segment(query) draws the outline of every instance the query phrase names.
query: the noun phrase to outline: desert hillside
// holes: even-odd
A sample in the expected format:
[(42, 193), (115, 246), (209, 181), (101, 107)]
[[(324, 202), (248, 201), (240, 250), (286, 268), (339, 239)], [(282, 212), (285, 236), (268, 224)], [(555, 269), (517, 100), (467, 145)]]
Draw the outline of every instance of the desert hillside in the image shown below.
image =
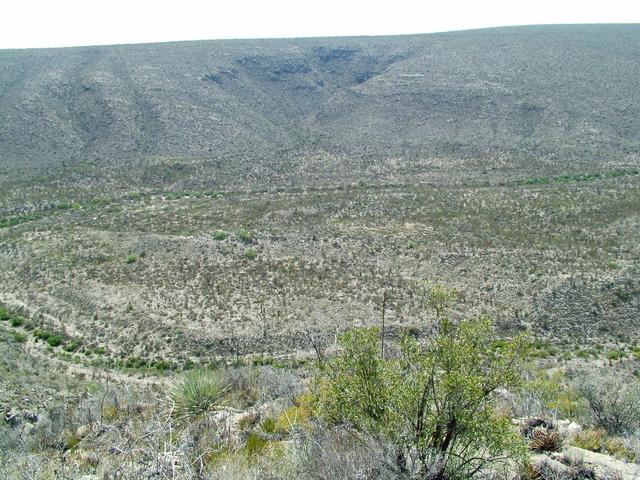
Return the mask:
[(578, 25), (517, 27), (410, 36), (190, 42), (58, 49), (0, 51), (0, 478), (33, 479), (228, 479), (634, 480), (640, 477), (640, 25)]
[[(108, 182), (119, 187), (170, 186), (176, 182), (189, 187), (295, 186), (325, 184), (345, 180), (415, 178), (429, 173), (423, 161), (439, 159), (475, 175), (498, 168), (503, 176), (532, 171), (544, 166), (563, 173), (610, 164), (623, 165), (636, 160), (640, 146), (640, 29), (637, 25), (520, 27), (398, 37), (193, 42), (39, 50), (0, 51), (0, 166), (5, 182), (37, 174), (77, 178), (79, 187), (88, 182)], [(151, 173), (144, 166), (155, 165)]]
[[(638, 246), (640, 190), (640, 27), (622, 26), (524, 27), (399, 37), (199, 42), (0, 52), (1, 227), (1, 301), (26, 309), (52, 328), (120, 355), (187, 360), (213, 351), (221, 354), (284, 353), (309, 349), (307, 329), (332, 339), (341, 328), (378, 322), (382, 291), (389, 291), (388, 317), (392, 330), (423, 329), (421, 295), (424, 280), (456, 286), (469, 301), (464, 310), (491, 313), (505, 331), (529, 330), (554, 342), (586, 344), (633, 340), (639, 330)], [(139, 334), (151, 339), (141, 347)]]

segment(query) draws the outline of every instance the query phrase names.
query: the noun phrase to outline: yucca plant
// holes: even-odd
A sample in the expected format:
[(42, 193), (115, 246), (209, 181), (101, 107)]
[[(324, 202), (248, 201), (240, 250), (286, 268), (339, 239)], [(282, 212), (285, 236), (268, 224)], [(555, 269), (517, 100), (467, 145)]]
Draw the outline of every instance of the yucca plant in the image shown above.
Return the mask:
[(172, 386), (169, 391), (168, 398), (172, 408), (172, 417), (180, 423), (191, 422), (203, 417), (207, 413), (222, 405), (229, 388), (228, 380), (219, 372), (208, 370), (192, 370), (181, 376)]

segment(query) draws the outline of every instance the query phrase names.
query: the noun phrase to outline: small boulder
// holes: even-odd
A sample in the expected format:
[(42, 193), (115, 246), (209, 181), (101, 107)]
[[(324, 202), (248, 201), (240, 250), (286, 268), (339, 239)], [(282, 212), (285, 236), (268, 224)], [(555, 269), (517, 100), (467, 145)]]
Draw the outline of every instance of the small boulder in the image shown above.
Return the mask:
[(544, 455), (532, 455), (531, 460), (531, 465), (534, 472), (544, 478), (554, 478), (562, 476), (568, 476), (570, 472), (570, 468), (557, 460)]
[(86, 437), (90, 432), (91, 434), (91, 427), (88, 425), (82, 425), (77, 428), (76, 433), (76, 437), (80, 439), (82, 439)]
[(8, 412), (5, 413), (4, 420), (13, 428), (18, 427), (22, 422), (22, 417), (19, 411), (15, 408), (11, 408)]
[(39, 418), (37, 414), (33, 412), (28, 411), (23, 413), (23, 416), (26, 421), (32, 424), (34, 424), (38, 422)]
[(570, 420), (566, 419), (564, 420), (560, 420), (555, 423), (557, 430), (566, 438), (573, 438), (582, 431), (582, 427), (578, 424)]

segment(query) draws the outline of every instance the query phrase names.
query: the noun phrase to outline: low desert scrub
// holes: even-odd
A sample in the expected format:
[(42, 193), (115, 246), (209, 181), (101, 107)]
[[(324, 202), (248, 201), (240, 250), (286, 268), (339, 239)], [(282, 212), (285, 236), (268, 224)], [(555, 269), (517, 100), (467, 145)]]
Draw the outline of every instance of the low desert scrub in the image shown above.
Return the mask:
[(296, 396), (293, 400), (293, 405), (282, 411), (275, 423), (275, 431), (290, 434), (300, 429), (306, 429), (310, 428), (310, 422), (314, 415), (315, 404), (316, 400), (310, 392)]
[(239, 229), (236, 234), (239, 240), (245, 243), (252, 243), (254, 239), (254, 235), (251, 231), (244, 229)]
[(225, 240), (228, 236), (229, 235), (228, 232), (218, 229), (220, 230), (216, 230), (213, 234), (213, 238), (216, 240), (220, 241)]
[(582, 384), (579, 389), (581, 394), (586, 400), (593, 420), (594, 426), (605, 430), (611, 435), (620, 435), (631, 434), (640, 429), (640, 384), (636, 381), (622, 383), (616, 380), (595, 381), (591, 380)]
[(254, 260), (257, 256), (257, 253), (255, 249), (253, 248), (249, 248), (247, 249), (246, 249), (243, 255), (244, 255), (244, 257), (250, 260)]
[(605, 430), (598, 430), (588, 429), (576, 435), (571, 444), (579, 448), (612, 456), (618, 459), (633, 462), (638, 462), (638, 453), (634, 441), (634, 437), (610, 437)]
[(348, 431), (316, 428), (310, 431), (302, 432), (295, 438), (295, 453), (292, 458), (297, 461), (299, 477), (311, 480), (338, 479), (363, 479), (388, 480), (408, 477), (398, 469), (395, 447), (375, 437), (356, 435)]
[[(518, 480), (597, 480), (594, 470), (579, 462), (568, 465), (545, 458), (523, 468)], [(605, 480), (617, 480), (613, 478), (608, 478)]]
[[(527, 372), (530, 378), (524, 385), (518, 396), (512, 399), (510, 406), (515, 417), (569, 418), (574, 419), (582, 419), (587, 412), (586, 401), (562, 371), (550, 372), (536, 370), (535, 372)], [(536, 366), (531, 364), (532, 369)]]

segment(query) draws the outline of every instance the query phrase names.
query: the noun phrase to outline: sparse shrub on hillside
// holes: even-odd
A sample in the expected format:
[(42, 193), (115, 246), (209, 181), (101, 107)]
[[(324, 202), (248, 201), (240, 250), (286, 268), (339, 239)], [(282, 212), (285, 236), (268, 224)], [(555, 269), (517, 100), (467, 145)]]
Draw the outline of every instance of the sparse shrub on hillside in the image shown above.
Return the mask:
[(237, 231), (237, 235), (238, 239), (245, 243), (252, 243), (254, 239), (254, 237), (253, 233), (249, 231), (244, 229), (241, 229)]
[(19, 332), (16, 332), (14, 335), (14, 340), (19, 343), (25, 343), (27, 339), (27, 335)]
[(213, 238), (216, 240), (220, 241), (226, 239), (229, 233), (223, 230), (216, 230), (213, 234)]
[(517, 416), (541, 416), (545, 418), (558, 416), (573, 419), (580, 418), (585, 414), (587, 409), (586, 402), (575, 388), (568, 383), (561, 371), (551, 373), (545, 372), (536, 372), (534, 377), (525, 383), (519, 397), (517, 407), (513, 413)]
[(71, 340), (64, 345), (63, 349), (67, 352), (75, 352), (80, 346), (80, 342), (77, 340)]
[(454, 302), (457, 298), (458, 294), (455, 289), (450, 289), (442, 285), (438, 284), (427, 290), (427, 303), (435, 312), (437, 317), (440, 318), (444, 313), (446, 307)]
[(250, 260), (252, 260), (256, 258), (257, 257), (257, 253), (255, 249), (251, 248), (247, 248), (244, 253), (244, 257)]
[(52, 334), (47, 337), (46, 342), (52, 347), (56, 347), (62, 345), (64, 342), (64, 338), (62, 335), (56, 334)]
[(168, 398), (172, 409), (172, 416), (181, 423), (197, 420), (223, 403), (229, 387), (227, 379), (217, 371), (199, 369), (189, 371), (176, 380), (169, 390)]
[(587, 401), (595, 426), (603, 429), (612, 435), (620, 435), (633, 433), (640, 429), (640, 386), (639, 382), (625, 383), (614, 380), (608, 380), (597, 383), (591, 381), (580, 386), (579, 390), (581, 394)]
[(589, 429), (578, 433), (572, 441), (572, 444), (580, 448), (591, 451), (597, 452), (601, 452), (606, 437), (606, 433), (602, 430), (593, 430)]
[(632, 449), (632, 442), (627, 439), (619, 437), (609, 437), (605, 440), (604, 447), (604, 451), (609, 455), (621, 460), (632, 462), (637, 462), (639, 458), (637, 452)]
[(353, 479), (396, 480), (408, 477), (396, 466), (396, 456), (395, 447), (380, 438), (369, 437), (361, 438), (355, 436), (350, 432), (340, 429), (336, 430), (319, 428), (313, 430), (301, 432), (296, 441), (297, 454), (302, 458), (297, 478), (315, 480), (338, 479)]
[(228, 386), (226, 398), (226, 403), (235, 408), (243, 409), (253, 405), (259, 400), (260, 392), (255, 372), (249, 369), (241, 368), (233, 368), (224, 371), (224, 376)]
[(625, 438), (609, 436), (604, 430), (600, 429), (595, 430), (589, 429), (579, 433), (572, 439), (571, 444), (580, 448), (591, 451), (606, 454), (622, 460), (633, 462), (638, 461), (638, 454), (633, 448), (634, 442), (632, 437)]
[(125, 263), (130, 264), (135, 263), (138, 259), (139, 258), (135, 255), (131, 254), (132, 255), (128, 255), (125, 260)]

